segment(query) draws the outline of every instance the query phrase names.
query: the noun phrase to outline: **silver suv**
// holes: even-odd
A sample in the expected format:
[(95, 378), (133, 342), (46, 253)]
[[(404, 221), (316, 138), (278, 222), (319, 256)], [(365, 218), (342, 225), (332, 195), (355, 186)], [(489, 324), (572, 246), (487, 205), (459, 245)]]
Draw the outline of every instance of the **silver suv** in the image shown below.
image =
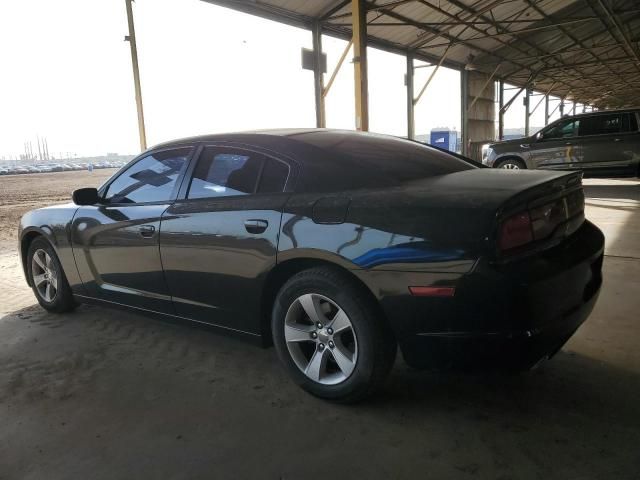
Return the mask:
[(511, 169), (537, 168), (554, 169), (579, 169), (587, 172), (605, 175), (640, 175), (640, 137), (638, 115), (640, 110), (610, 110), (564, 117), (552, 123), (532, 136), (490, 144), (483, 156), (483, 163), (491, 167)]

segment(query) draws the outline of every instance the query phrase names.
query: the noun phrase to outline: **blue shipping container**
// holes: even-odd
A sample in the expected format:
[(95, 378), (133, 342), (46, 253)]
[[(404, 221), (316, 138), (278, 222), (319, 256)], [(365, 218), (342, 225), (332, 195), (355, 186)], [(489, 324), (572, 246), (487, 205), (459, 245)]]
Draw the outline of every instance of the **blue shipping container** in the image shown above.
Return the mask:
[(437, 147), (446, 149), (453, 152), (456, 152), (457, 144), (457, 131), (453, 130), (443, 129), (432, 129), (430, 136), (430, 144)]

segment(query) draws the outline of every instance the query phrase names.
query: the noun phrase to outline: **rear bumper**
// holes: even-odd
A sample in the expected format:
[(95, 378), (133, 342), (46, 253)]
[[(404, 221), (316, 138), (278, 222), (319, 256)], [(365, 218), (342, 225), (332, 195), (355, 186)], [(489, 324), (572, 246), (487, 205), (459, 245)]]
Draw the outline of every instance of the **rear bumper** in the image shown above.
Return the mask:
[(596, 303), (598, 291), (576, 311), (552, 320), (547, 326), (533, 330), (508, 332), (419, 334), (405, 339), (402, 343), (403, 356), (408, 364), (417, 368), (430, 368), (475, 370), (479, 369), (524, 370), (531, 368), (542, 359), (554, 356), (588, 317)]
[(380, 301), (395, 333), (407, 363), (418, 368), (480, 368), (517, 369), (528, 368), (543, 358), (555, 354), (590, 314), (596, 302), (602, 281), (602, 267), (604, 236), (598, 228), (586, 221), (573, 235), (557, 246), (513, 263), (501, 265), (480, 259), (472, 271), (447, 282), (456, 288), (455, 296), (448, 298), (413, 297), (400, 286), (397, 292), (383, 296)]

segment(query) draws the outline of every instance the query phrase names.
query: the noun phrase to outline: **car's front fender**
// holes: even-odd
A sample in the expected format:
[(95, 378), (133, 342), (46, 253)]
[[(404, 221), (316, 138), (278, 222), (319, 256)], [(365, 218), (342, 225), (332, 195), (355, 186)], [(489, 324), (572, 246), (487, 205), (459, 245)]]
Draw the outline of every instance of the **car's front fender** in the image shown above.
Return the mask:
[(68, 282), (74, 292), (81, 293), (82, 285), (76, 266), (71, 243), (69, 229), (77, 208), (75, 205), (62, 205), (35, 210), (28, 212), (21, 218), (18, 235), (19, 242), (18, 246), (25, 277), (28, 282), (27, 267), (27, 256), (30, 243), (37, 237), (44, 237), (52, 246), (62, 266)]

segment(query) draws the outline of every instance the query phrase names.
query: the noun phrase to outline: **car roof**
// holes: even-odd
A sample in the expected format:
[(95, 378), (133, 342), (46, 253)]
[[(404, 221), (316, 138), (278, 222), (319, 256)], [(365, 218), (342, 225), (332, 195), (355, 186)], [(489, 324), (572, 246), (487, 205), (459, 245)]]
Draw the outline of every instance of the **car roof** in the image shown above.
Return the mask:
[(161, 143), (151, 148), (150, 150), (172, 147), (191, 143), (223, 141), (228, 142), (249, 143), (255, 146), (267, 148), (274, 146), (281, 147), (285, 144), (298, 144), (302, 143), (309, 145), (304, 139), (310, 136), (321, 135), (325, 137), (334, 135), (336, 139), (340, 138), (360, 136), (368, 136), (380, 138), (385, 138), (391, 141), (398, 141), (407, 140), (401, 138), (388, 135), (366, 132), (336, 129), (306, 128), (282, 128), (280, 129), (268, 129), (215, 134), (208, 134), (183, 138)]
[(618, 109), (614, 110), (602, 110), (590, 112), (586, 112), (573, 115), (564, 115), (561, 119), (572, 118), (577, 118), (585, 116), (602, 115), (608, 114), (623, 113), (636, 113), (640, 111), (639, 109)]

